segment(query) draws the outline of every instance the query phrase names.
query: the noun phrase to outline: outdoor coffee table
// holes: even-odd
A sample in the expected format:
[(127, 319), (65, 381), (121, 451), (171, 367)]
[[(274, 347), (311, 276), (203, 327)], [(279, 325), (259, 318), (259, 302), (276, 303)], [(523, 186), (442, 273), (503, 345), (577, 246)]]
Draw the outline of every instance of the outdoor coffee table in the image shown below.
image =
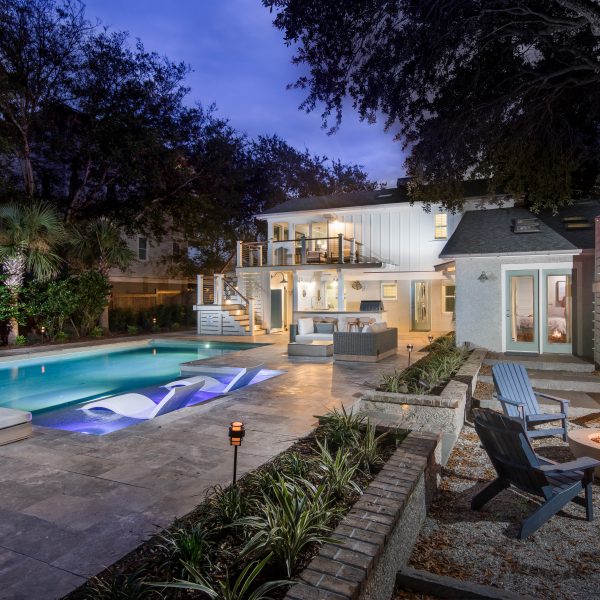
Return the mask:
[(313, 341), (311, 342), (294, 342), (288, 344), (288, 356), (294, 356), (321, 357), (328, 357), (333, 356), (333, 341)]

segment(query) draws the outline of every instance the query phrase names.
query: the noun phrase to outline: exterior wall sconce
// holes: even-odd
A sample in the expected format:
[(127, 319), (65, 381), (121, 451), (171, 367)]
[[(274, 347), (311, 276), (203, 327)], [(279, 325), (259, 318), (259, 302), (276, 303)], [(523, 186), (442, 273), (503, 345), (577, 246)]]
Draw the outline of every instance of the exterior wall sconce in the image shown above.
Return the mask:
[(230, 423), (228, 434), (230, 441), (230, 445), (234, 447), (233, 479), (233, 485), (236, 486), (237, 466), (237, 459), (238, 447), (241, 446), (243, 438), (245, 435), (245, 429), (242, 421), (238, 421)]
[(411, 362), (411, 354), (414, 348), (414, 346), (412, 343), (408, 343), (410, 344), (407, 344), (406, 348), (408, 352), (408, 365), (410, 368)]
[(489, 278), (488, 274), (484, 271), (482, 271), (478, 278), (478, 280), (482, 283), (483, 283), (489, 280)]

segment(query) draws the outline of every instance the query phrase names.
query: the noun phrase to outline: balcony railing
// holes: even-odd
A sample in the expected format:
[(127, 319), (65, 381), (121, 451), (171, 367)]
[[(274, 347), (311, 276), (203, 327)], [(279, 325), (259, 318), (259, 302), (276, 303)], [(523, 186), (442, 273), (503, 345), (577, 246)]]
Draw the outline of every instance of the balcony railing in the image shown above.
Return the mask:
[(347, 238), (340, 234), (334, 237), (310, 238), (302, 236), (294, 240), (270, 240), (266, 242), (244, 242), (238, 241), (237, 254), (237, 267), (245, 267), (311, 265), (321, 264), (326, 265), (354, 264), (380, 262), (366, 254), (363, 244), (352, 238)]

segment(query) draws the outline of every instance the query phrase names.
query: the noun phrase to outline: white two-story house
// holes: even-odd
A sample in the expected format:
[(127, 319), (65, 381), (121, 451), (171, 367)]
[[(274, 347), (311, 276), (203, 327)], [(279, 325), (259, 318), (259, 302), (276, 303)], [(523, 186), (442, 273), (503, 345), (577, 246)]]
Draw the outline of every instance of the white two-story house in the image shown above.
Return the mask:
[[(267, 242), (238, 242), (236, 278), (232, 285), (217, 282), (216, 304), (225, 309), (230, 305), (231, 321), (217, 315), (216, 306), (200, 307), (198, 331), (202, 333), (252, 333), (284, 331), (300, 317), (313, 315), (336, 319), (339, 330), (344, 330), (356, 318), (372, 318), (398, 328), (400, 332), (441, 332), (453, 329), (456, 291), (452, 263), (440, 260), (439, 255), (460, 221), (463, 213), (452, 214), (435, 205), (427, 212), (420, 202), (410, 203), (405, 181), (400, 180), (397, 188), (291, 199), (256, 216), (267, 224)], [(466, 195), (465, 209), (490, 205), (484, 180), (465, 183)], [(252, 319), (248, 318), (248, 303), (252, 304)], [(204, 301), (199, 293), (199, 305)]]

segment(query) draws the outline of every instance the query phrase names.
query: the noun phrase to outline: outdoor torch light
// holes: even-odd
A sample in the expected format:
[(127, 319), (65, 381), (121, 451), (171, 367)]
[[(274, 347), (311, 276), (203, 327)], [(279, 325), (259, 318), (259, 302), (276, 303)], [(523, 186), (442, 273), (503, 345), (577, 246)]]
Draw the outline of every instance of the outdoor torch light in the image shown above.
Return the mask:
[(238, 447), (241, 446), (243, 437), (245, 436), (245, 431), (243, 423), (240, 421), (234, 421), (236, 422), (231, 422), (228, 433), (230, 441), (230, 445), (234, 447), (233, 479), (233, 485), (237, 484), (236, 483), (237, 469), (237, 459)]
[(408, 352), (408, 366), (410, 366), (411, 362), (411, 354), (413, 350), (414, 347), (412, 343), (408, 343), (410, 344), (407, 344), (406, 348)]

